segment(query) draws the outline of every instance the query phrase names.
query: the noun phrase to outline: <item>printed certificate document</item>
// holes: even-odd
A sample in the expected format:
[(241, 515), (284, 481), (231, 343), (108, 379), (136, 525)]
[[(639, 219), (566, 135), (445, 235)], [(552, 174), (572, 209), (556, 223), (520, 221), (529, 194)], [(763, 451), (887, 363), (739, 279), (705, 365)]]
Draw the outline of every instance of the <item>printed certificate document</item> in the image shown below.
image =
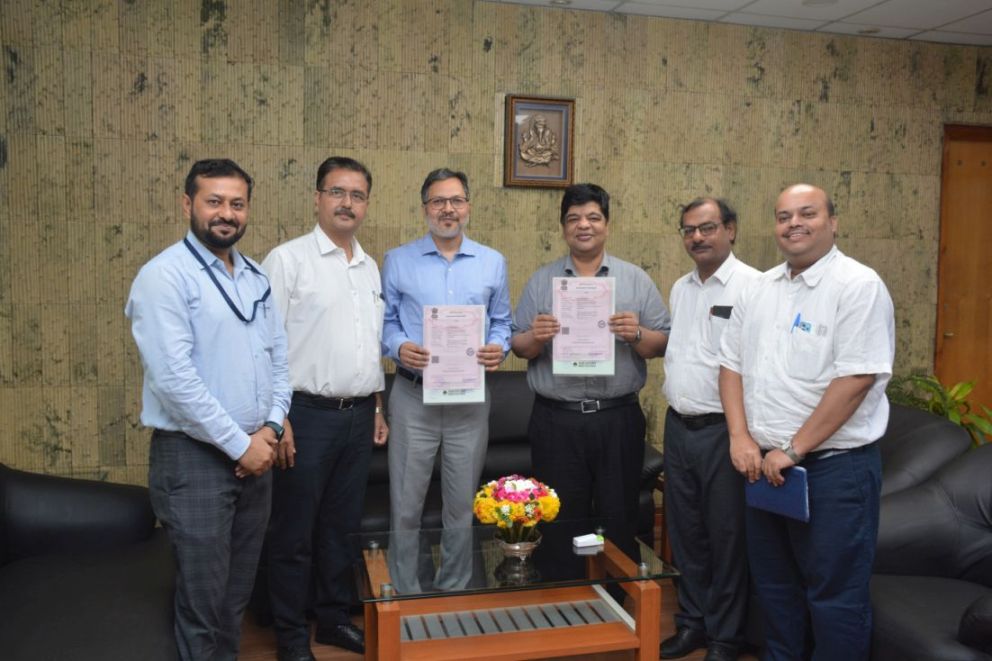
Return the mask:
[(485, 307), (480, 305), (423, 306), (424, 347), (430, 352), (429, 364), (423, 373), (423, 404), (481, 403), (485, 401), (485, 368), (478, 363), (476, 354), (479, 347), (485, 344)]
[(562, 328), (553, 341), (553, 373), (560, 375), (614, 375), (614, 351), (615, 337), (609, 329), (609, 318), (615, 311), (615, 277), (584, 277), (556, 278), (552, 281), (553, 295), (553, 313)]

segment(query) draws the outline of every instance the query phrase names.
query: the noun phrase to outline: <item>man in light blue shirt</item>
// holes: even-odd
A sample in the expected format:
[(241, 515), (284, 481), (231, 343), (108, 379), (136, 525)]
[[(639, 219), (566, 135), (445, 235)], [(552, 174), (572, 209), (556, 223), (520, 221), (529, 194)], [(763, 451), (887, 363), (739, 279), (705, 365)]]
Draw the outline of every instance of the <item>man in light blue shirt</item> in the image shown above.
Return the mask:
[[(428, 364), (429, 353), (423, 345), (423, 305), (483, 305), (486, 309), (486, 344), (477, 350), (478, 362), (491, 371), (497, 369), (509, 348), (511, 315), (505, 258), (498, 252), (469, 239), (463, 232), (469, 221), (470, 197), (466, 174), (446, 169), (431, 171), (420, 189), (428, 235), (386, 253), (383, 271), (384, 303), (383, 353), (396, 361), (397, 373), (388, 404), (392, 422), (389, 455), (391, 526), (395, 531), (420, 529), (424, 503), (436, 454), (441, 449), (442, 479), (442, 525), (447, 529), (471, 527), (473, 498), (477, 489), (487, 449), (489, 402), (474, 404), (423, 405), (422, 370)], [(440, 574), (437, 587), (453, 587)]]
[(238, 654), (241, 618), (249, 597), (269, 515), (272, 467), (290, 403), (285, 332), (270, 298), (269, 282), (259, 266), (232, 248), (246, 230), (253, 179), (236, 164), (227, 159), (195, 162), (186, 179), (183, 210), (191, 225), (186, 237), (149, 261), (135, 278), (125, 310), (141, 357), (144, 373), (142, 423), (154, 429), (150, 448), (149, 485), (153, 508), (169, 537), (177, 563), (175, 607), (175, 632), (181, 660), (235, 660)]

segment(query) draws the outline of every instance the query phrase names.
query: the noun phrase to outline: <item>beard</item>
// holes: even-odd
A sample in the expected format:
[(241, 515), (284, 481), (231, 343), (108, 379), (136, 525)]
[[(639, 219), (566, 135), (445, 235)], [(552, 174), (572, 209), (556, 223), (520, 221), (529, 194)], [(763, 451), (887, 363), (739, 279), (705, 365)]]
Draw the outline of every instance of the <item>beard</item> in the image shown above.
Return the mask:
[[(243, 223), (239, 228), (237, 223), (221, 219), (217, 219), (210, 221), (201, 221), (195, 214), (191, 213), (190, 228), (196, 238), (206, 246), (217, 249), (228, 249), (239, 241), (245, 233), (247, 225)], [(235, 227), (236, 231), (231, 236), (220, 236), (211, 232), (212, 227), (225, 226)]]
[(432, 235), (441, 239), (452, 239), (458, 237), (468, 225), (468, 218), (462, 223), (457, 222), (450, 228), (445, 227), (440, 223), (445, 222), (439, 219), (436, 223), (431, 221), (428, 217), (427, 221), (428, 229)]

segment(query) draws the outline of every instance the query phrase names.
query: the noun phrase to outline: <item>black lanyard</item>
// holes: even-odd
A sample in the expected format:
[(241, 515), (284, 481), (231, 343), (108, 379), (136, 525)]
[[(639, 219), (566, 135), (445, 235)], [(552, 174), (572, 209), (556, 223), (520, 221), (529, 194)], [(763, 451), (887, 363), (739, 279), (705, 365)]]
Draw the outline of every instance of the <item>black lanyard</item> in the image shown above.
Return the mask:
[[(254, 321), (257, 314), (258, 306), (266, 301), (271, 293), (271, 286), (267, 286), (266, 290), (262, 297), (254, 302), (252, 310), (252, 315), (250, 319), (245, 317), (231, 299), (221, 284), (213, 273), (211, 268), (186, 238), (182, 240), (188, 249), (204, 268), (216, 287), (219, 291), (229, 307), (240, 320), (246, 324)], [(245, 258), (246, 266), (250, 271), (263, 277), (266, 277)]]

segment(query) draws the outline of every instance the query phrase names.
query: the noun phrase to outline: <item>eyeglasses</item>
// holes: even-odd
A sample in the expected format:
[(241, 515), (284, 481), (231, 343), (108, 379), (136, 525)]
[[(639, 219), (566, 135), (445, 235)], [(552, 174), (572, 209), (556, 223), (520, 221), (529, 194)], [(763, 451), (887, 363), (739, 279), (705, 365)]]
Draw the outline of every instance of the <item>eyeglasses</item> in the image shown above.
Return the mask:
[(445, 208), (446, 204), (450, 203), (453, 209), (457, 210), (461, 210), (465, 208), (469, 200), (465, 197), (458, 196), (449, 198), (437, 197), (428, 199), (425, 203), (429, 208), (435, 211), (439, 211)]
[(364, 192), (357, 190), (347, 191), (341, 188), (335, 187), (327, 189), (318, 189), (319, 192), (329, 195), (333, 199), (338, 200), (342, 200), (346, 195), (350, 197), (351, 201), (356, 204), (364, 204), (368, 202), (368, 197)]
[(709, 222), (696, 226), (680, 226), (677, 230), (680, 235), (684, 238), (690, 238), (698, 231), (702, 237), (707, 237), (712, 235), (718, 229), (719, 225), (718, 223)]

